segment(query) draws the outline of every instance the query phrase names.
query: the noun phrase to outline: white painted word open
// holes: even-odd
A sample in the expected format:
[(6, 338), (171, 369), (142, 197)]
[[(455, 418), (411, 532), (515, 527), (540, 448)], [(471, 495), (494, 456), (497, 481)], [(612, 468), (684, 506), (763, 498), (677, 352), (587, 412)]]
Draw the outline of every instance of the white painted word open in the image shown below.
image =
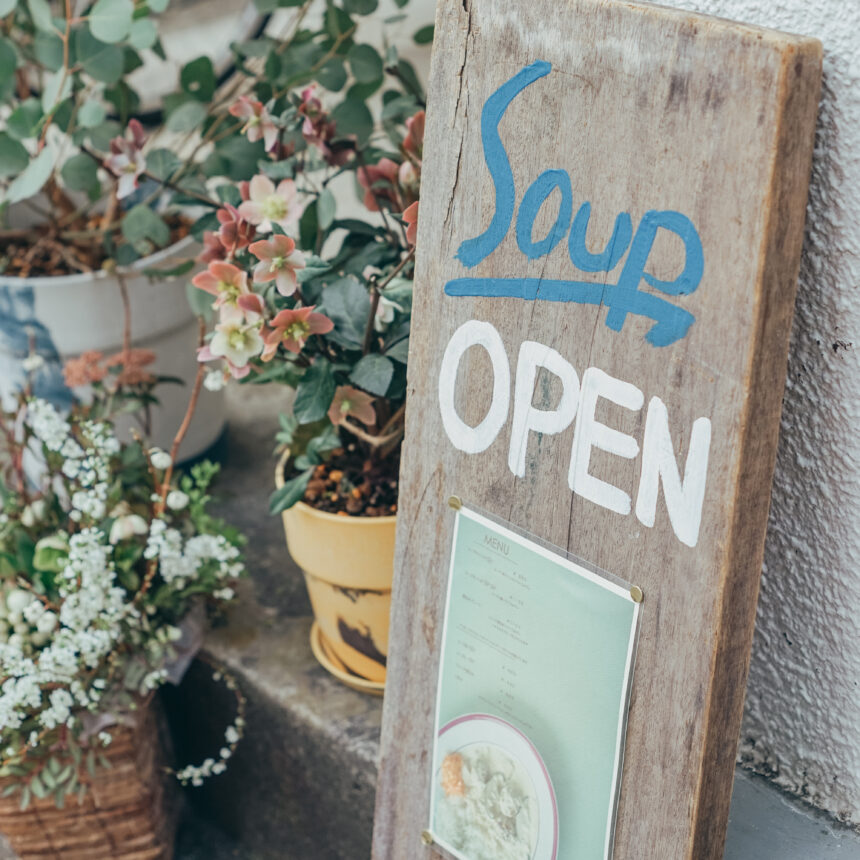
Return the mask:
[[(611, 376), (595, 366), (585, 369), (581, 381), (574, 367), (555, 350), (532, 340), (521, 343), (516, 369), (508, 465), (513, 475), (525, 476), (527, 445), (530, 431), (546, 435), (559, 434), (576, 421), (567, 483), (574, 493), (618, 514), (629, 515), (634, 507), (630, 493), (588, 473), (592, 448), (631, 460), (640, 455), (638, 440), (596, 420), (595, 413), (599, 397), (632, 411), (642, 410), (645, 399), (642, 391), (633, 384)], [(469, 455), (485, 451), (497, 437), (509, 417), (511, 394), (511, 370), (503, 339), (489, 322), (470, 320), (458, 327), (447, 345), (440, 368), (438, 396), (443, 426), (453, 446)], [(678, 540), (692, 548), (698, 541), (707, 475), (711, 436), (711, 421), (703, 416), (694, 421), (682, 479), (675, 456), (666, 405), (655, 395), (648, 402), (641, 452), (642, 462), (634, 514), (644, 526), (654, 527), (659, 489), (661, 483), (671, 525)], [(473, 428), (462, 420), (455, 409), (457, 372), (464, 353), (473, 346), (485, 348), (493, 367), (492, 402), (483, 420)], [(539, 367), (555, 375), (562, 383), (562, 393), (555, 410), (537, 409), (532, 402)]]

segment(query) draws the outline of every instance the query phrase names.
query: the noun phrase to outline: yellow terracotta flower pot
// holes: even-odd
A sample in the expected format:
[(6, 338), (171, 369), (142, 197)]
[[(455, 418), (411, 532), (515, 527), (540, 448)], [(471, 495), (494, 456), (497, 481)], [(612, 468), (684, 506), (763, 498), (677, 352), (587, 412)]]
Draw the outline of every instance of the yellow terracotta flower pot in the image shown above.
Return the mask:
[[(396, 516), (378, 517), (341, 516), (317, 510), (301, 501), (282, 513), (288, 551), (304, 573), (314, 614), (326, 645), (348, 670), (363, 678), (376, 682), (385, 682), (388, 649), (389, 621), (394, 558)], [(275, 482), (278, 489), (284, 485), (284, 469), (290, 452), (285, 452), (276, 466)]]

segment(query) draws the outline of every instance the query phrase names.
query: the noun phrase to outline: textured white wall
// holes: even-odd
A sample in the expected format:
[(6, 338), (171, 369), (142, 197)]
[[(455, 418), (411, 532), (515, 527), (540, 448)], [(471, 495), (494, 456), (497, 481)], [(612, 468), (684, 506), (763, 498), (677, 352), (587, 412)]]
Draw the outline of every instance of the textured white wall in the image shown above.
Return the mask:
[(819, 38), (824, 44), (824, 90), (816, 145), (806, 239), (793, 335), (762, 587), (740, 752), (743, 762), (771, 776), (780, 785), (841, 818), (860, 825), (860, 0), (675, 0), (678, 6)]
[[(860, 826), (860, 0), (666, 0), (680, 7), (820, 38), (825, 46), (824, 89), (816, 147), (806, 240), (794, 329), (764, 572), (740, 753), (744, 763), (770, 776), (781, 786), (845, 820)], [(413, 0), (409, 16), (416, 20), (431, 18), (434, 0)]]

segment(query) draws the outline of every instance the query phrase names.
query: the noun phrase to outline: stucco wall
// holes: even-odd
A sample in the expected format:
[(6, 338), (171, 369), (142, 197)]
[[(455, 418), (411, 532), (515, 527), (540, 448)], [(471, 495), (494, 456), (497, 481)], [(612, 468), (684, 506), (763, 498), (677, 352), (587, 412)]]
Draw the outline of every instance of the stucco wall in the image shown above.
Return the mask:
[[(744, 763), (772, 777), (778, 784), (837, 816), (860, 825), (860, 0), (669, 0), (684, 8), (818, 37), (825, 46), (823, 102), (816, 147), (806, 241), (792, 343), (780, 445), (740, 754)], [(412, 0), (410, 21), (421, 22), (433, 17), (433, 0)]]
[(815, 154), (805, 247), (795, 319), (762, 586), (740, 752), (743, 761), (838, 817), (860, 824), (860, 351), (860, 0), (677, 0), (677, 6), (817, 37), (824, 44), (824, 89)]

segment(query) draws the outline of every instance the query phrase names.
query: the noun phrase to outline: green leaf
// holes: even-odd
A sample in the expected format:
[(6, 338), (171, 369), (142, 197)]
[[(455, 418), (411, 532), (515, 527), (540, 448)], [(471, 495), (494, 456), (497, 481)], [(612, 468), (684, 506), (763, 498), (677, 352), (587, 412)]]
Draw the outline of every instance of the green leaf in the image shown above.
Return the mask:
[(75, 45), (77, 57), (85, 72), (96, 80), (109, 84), (115, 83), (122, 77), (124, 69), (124, 53), (122, 48), (116, 45), (108, 44), (98, 39), (86, 28), (80, 28), (75, 34)]
[(309, 468), (298, 476), (286, 482), (284, 486), (274, 492), (270, 498), (269, 510), (270, 514), (275, 515), (291, 507), (302, 499), (313, 472), (313, 468)]
[(97, 172), (98, 166), (94, 160), (81, 152), (67, 160), (61, 169), (61, 176), (66, 187), (74, 191), (88, 191), (99, 186), (99, 182)]
[(409, 338), (407, 337), (396, 342), (391, 348), (387, 349), (385, 353), (389, 358), (402, 364), (407, 364), (409, 343)]
[(48, 793), (48, 791), (40, 778), (41, 777), (37, 774), (30, 779), (29, 786), (30, 790), (35, 797), (41, 799), (45, 797)]
[(71, 93), (72, 83), (72, 75), (65, 73), (63, 69), (46, 76), (43, 90), (41, 103), (43, 112), (47, 114), (61, 101), (65, 99)]
[(331, 3), (329, 3), (326, 10), (324, 23), (326, 32), (331, 38), (335, 39), (347, 33), (352, 29), (354, 25), (352, 20), (347, 12)]
[(4, 17), (14, 10), (17, 5), (17, 0), (0, 0), (0, 17)]
[(24, 171), (12, 182), (7, 191), (7, 201), (13, 203), (28, 198), (36, 194), (43, 186), (51, 175), (54, 165), (54, 152), (50, 146), (45, 146), (41, 153), (31, 161)]
[(197, 101), (187, 101), (170, 113), (166, 125), (169, 130), (176, 132), (187, 132), (199, 127), (207, 116), (207, 109), (205, 105)]
[(416, 72), (412, 64), (402, 58), (397, 62), (396, 69), (397, 74), (407, 91), (420, 100), (424, 100), (424, 91)]
[(349, 51), (347, 56), (354, 78), (361, 83), (369, 83), (379, 80), (383, 77), (383, 64), (382, 59), (373, 47), (365, 44), (353, 46)]
[(326, 336), (346, 348), (362, 348), (365, 329), (370, 310), (370, 299), (366, 288), (353, 276), (346, 276), (328, 285), (323, 292), (321, 311), (325, 313), (334, 323), (334, 329)]
[(298, 282), (302, 284), (330, 270), (331, 266), (316, 255), (305, 255), (305, 267), (297, 271)]
[(205, 56), (201, 56), (185, 65), (180, 72), (180, 82), (183, 90), (197, 99), (204, 102), (211, 99), (216, 87), (216, 77), (213, 65), (210, 59)]
[(398, 8), (403, 8), (408, 4), (409, 0), (394, 0), (395, 4)]
[(38, 31), (35, 36), (33, 43), (33, 52), (37, 60), (50, 71), (56, 71), (63, 67), (63, 42), (55, 32)]
[(114, 44), (123, 41), (129, 34), (133, 22), (134, 4), (133, 0), (97, 0), (88, 15), (89, 27), (95, 37), (103, 42)]
[(159, 148), (146, 153), (146, 162), (147, 172), (151, 174), (156, 178), (160, 180), (168, 179), (180, 166), (182, 162), (171, 150), (164, 148)]
[(333, 222), (335, 217), (337, 204), (333, 194), (328, 188), (324, 188), (320, 194), (317, 201), (317, 216), (320, 229), (327, 230)]
[(113, 120), (108, 120), (101, 123), (89, 130), (89, 137), (94, 147), (101, 151), (107, 151), (111, 140), (122, 133), (122, 128), (119, 123)]
[(432, 43), (434, 32), (434, 24), (429, 24), (414, 32), (413, 39), (416, 44), (423, 45)]
[(157, 246), (162, 247), (168, 243), (170, 238), (170, 231), (167, 225), (154, 211), (144, 204), (138, 204), (127, 213), (122, 224), (122, 232), (126, 239), (133, 244), (145, 240), (151, 241)]
[(373, 118), (365, 103), (347, 100), (335, 107), (331, 114), (332, 119), (337, 123), (337, 135), (341, 137), (351, 134), (355, 134), (360, 146), (366, 144), (373, 131), (374, 125)]
[(54, 32), (54, 27), (49, 3), (45, 0), (27, 0), (27, 4), (34, 26), (39, 30), (50, 32)]
[(353, 369), (349, 378), (356, 386), (372, 394), (379, 396), (385, 395), (393, 377), (394, 371), (394, 365), (390, 359), (382, 355), (373, 353), (362, 357)]
[(158, 38), (158, 31), (154, 22), (147, 18), (144, 18), (133, 21), (129, 35), (128, 40), (131, 45), (138, 50), (144, 50), (152, 47), (156, 42)]
[(332, 402), (336, 386), (332, 364), (320, 355), (306, 371), (297, 387), (295, 400), (293, 406), (293, 413), (301, 425), (319, 420), (325, 416)]
[(20, 104), (18, 108), (12, 113), (7, 122), (7, 130), (11, 136), (19, 140), (27, 139), (35, 136), (37, 132), (37, 127), (42, 116), (41, 106), (38, 100), (34, 98), (28, 98)]
[(29, 154), (24, 146), (5, 132), (0, 132), (0, 178), (17, 175), (26, 168), (30, 160)]
[(103, 104), (91, 99), (85, 102), (78, 111), (78, 123), (84, 128), (94, 128), (103, 122), (106, 116), (106, 109)]
[(213, 316), (213, 297), (205, 291), (196, 287), (190, 281), (186, 283), (186, 296), (191, 309), (196, 316), (208, 319)]
[(346, 11), (352, 14), (365, 15), (373, 13), (378, 8), (378, 0), (344, 0), (343, 4)]
[(347, 74), (343, 61), (337, 58), (333, 58), (325, 63), (316, 74), (316, 82), (326, 89), (332, 92), (337, 92), (341, 90), (345, 84), (347, 79)]

